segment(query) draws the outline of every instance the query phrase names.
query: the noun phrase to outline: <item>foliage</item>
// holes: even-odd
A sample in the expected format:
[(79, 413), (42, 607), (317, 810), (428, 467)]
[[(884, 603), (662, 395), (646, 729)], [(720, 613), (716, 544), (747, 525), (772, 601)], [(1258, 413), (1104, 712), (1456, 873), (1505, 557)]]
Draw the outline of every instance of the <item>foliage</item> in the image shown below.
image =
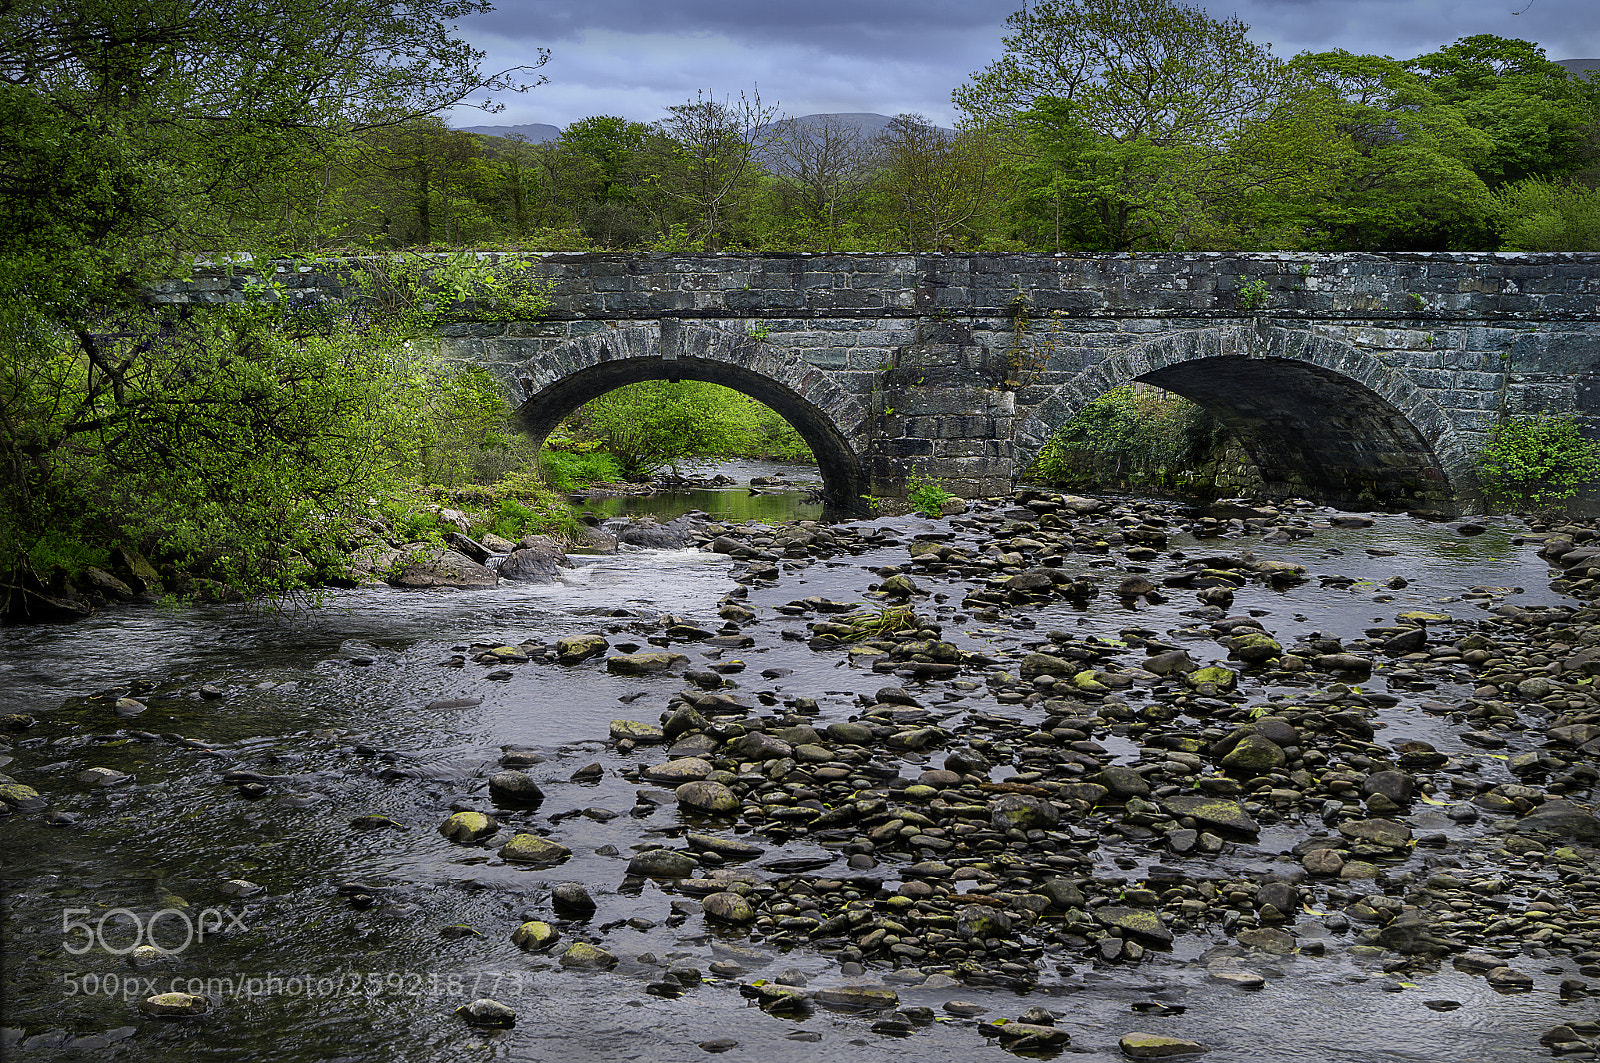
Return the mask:
[(1541, 252), (1566, 251), (1600, 251), (1600, 190), (1572, 183), (1559, 183), (1533, 177), (1503, 187), (1496, 192), (1505, 249)]
[(1239, 277), (1238, 302), (1240, 307), (1247, 310), (1258, 309), (1266, 305), (1269, 298), (1269, 287), (1267, 281), (1263, 278), (1258, 278), (1252, 282), (1242, 275)]
[(1216, 444), (1221, 431), (1212, 417), (1201, 407), (1155, 388), (1135, 384), (1113, 389), (1093, 402), (1057, 431), (1041, 452), (1030, 472), (1046, 481), (1071, 484), (1138, 482), (1159, 486), (1184, 486), (1194, 468)]
[(1600, 480), (1600, 443), (1584, 437), (1574, 417), (1543, 414), (1509, 417), (1491, 430), (1489, 440), (1478, 458), (1479, 477), (1489, 498), (1502, 504), (1537, 509), (1554, 508), (1574, 497), (1582, 486)]
[(943, 505), (953, 497), (951, 493), (938, 486), (937, 482), (923, 476), (913, 476), (907, 479), (907, 498), (915, 510), (925, 516), (932, 518), (937, 518), (943, 515)]
[(546, 482), (556, 491), (569, 492), (598, 483), (616, 483), (624, 477), (624, 470), (614, 456), (603, 451), (575, 452), (547, 446), (539, 455), (539, 466)]
[(618, 459), (627, 474), (640, 476), (649, 475), (669, 466), (675, 471), (685, 459), (704, 456), (730, 456), (745, 452), (757, 427), (753, 404), (742, 394), (705, 382), (656, 380), (626, 385), (587, 403), (574, 418), (582, 437), (597, 440), (600, 446)]
[(1001, 178), (999, 153), (993, 138), (976, 128), (954, 133), (939, 129), (920, 115), (902, 114), (893, 119), (877, 143), (884, 163), (878, 190), (896, 219), (906, 247), (915, 250), (951, 250), (972, 245), (985, 212), (993, 207)]
[[(419, 119), (486, 89), (515, 88), (512, 76), (480, 76), (477, 53), (450, 33), (451, 21), (488, 7), (476, 0), (276, 0), (210, 3), (86, 0), (69, 5), (25, 4), (0, 21), (0, 574), (44, 563), (68, 568), (98, 560), (104, 543), (135, 545), (161, 563), (252, 593), (292, 593), (350, 550), (373, 498), (409, 470), (426, 476), (441, 450), (469, 446), (445, 429), (464, 410), (484, 443), (493, 417), (480, 385), (404, 346), (421, 320), (403, 308), (375, 303), (352, 315), (300, 306), (267, 288), (242, 301), (178, 307), (145, 301), (146, 285), (183, 276), (197, 256), (228, 263), (242, 250), (268, 256), (312, 240), (328, 207), (327, 186), (311, 177), (334, 166), (363, 134)], [(482, 277), (463, 286), (523, 312), (525, 295)]]

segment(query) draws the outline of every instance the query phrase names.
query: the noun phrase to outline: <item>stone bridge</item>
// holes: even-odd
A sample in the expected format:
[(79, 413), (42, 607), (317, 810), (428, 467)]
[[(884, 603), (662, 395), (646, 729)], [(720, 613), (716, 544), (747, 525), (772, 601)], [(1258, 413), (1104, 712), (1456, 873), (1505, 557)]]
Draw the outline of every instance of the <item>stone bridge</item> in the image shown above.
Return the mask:
[[(1577, 414), (1591, 435), (1600, 435), (1600, 254), (1423, 254), (1195, 253), (1128, 256), (1036, 253), (732, 254), (585, 253), (536, 255), (536, 269), (551, 285), (553, 306), (540, 322), (451, 325), (441, 335), (445, 355), (486, 365), (503, 381), (529, 432), (541, 439), (567, 414), (605, 391), (647, 378), (708, 380), (747, 393), (782, 414), (816, 451), (832, 514), (856, 511), (862, 495), (902, 496), (909, 476), (927, 477), (966, 498), (1005, 492), (1059, 427), (1105, 391), (1138, 380), (1202, 404), (1234, 432), (1266, 494), (1304, 494), (1333, 502), (1471, 508), (1480, 501), (1473, 460), (1492, 426), (1507, 415), (1548, 411)], [(282, 264), (276, 279), (301, 298), (337, 297), (342, 284), (338, 263)], [(170, 301), (221, 299), (239, 279), (199, 277), (157, 296)]]

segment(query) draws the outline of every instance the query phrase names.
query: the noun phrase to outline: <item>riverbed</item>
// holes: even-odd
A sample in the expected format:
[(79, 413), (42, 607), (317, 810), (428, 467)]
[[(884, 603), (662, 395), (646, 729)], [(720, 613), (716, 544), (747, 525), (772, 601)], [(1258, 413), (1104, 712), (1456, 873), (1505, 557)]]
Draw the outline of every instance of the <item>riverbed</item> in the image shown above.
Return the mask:
[[(699, 1060), (712, 1051), (776, 1061), (1002, 1058), (991, 1021), (1043, 1006), (1072, 1042), (1041, 1053), (1120, 1060), (1119, 1038), (1135, 1030), (1196, 1041), (1213, 1061), (1537, 1060), (1546, 1029), (1595, 1017), (1592, 999), (1559, 991), (1581, 965), (1561, 949), (1531, 946), (1511, 963), (1532, 976), (1531, 990), (1507, 994), (1449, 962), (1396, 964), (1394, 952), (1357, 946), (1322, 884), (1305, 883), (1292, 952), (1246, 959), (1264, 984), (1246, 989), (1211, 977), (1233, 928), (1204, 922), (1135, 962), (1104, 961), (1055, 942), (1018, 979), (966, 979), (867, 957), (859, 965), (780, 934), (712, 921), (673, 881), (626, 874), (640, 847), (680, 847), (686, 825), (763, 845), (747, 871), (860, 879), (843, 848), (798, 831), (760, 834), (735, 816), (705, 825), (636, 773), (667, 758), (661, 746), (613, 741), (613, 720), (655, 723), (686, 683), (683, 667), (659, 675), (611, 675), (600, 658), (565, 665), (538, 655), (564, 638), (599, 633), (613, 654), (668, 648), (767, 715), (803, 711), (811, 728), (858, 718), (887, 685), (903, 686), (949, 732), (992, 719), (1037, 722), (1050, 713), (1007, 687), (891, 674), (865, 656), (818, 648), (807, 625), (825, 617), (790, 604), (808, 598), (880, 608), (869, 592), (887, 566), (908, 570), (919, 586), (913, 607), (963, 652), (1006, 662), (1053, 631), (1141, 659), (1140, 638), (1178, 642), (1201, 664), (1228, 664), (1227, 647), (1200, 631), (1193, 592), (1051, 601), (986, 611), (962, 601), (971, 579), (909, 566), (911, 543), (994, 544), (997, 524), (911, 515), (850, 524), (861, 549), (773, 561), (777, 579), (735, 581), (750, 564), (696, 548), (579, 556), (555, 585), (507, 584), (485, 591), (344, 590), (315, 612), (272, 619), (231, 605), (109, 611), (71, 627), (8, 629), (0, 637), (0, 712), (31, 714), (35, 725), (12, 736), (0, 770), (46, 795), (50, 808), (4, 819), (6, 1058), (365, 1060)], [(1485, 518), (1471, 531), (1396, 514), (1366, 514), (1368, 527), (1330, 527), (1332, 510), (1289, 511), (1306, 536), (1268, 545), (1223, 509), (1214, 535), (1198, 539), (1175, 523), (1162, 550), (1195, 556), (1242, 551), (1307, 570), (1293, 585), (1254, 581), (1236, 587), (1228, 616), (1253, 617), (1285, 647), (1322, 638), (1355, 640), (1411, 609), (1431, 613), (1434, 643), (1466, 635), (1496, 607), (1572, 607), (1517, 521)], [(1420, 741), (1486, 780), (1511, 782), (1506, 758), (1540, 746), (1534, 734), (1508, 730), (1499, 749), (1472, 744), (1447, 709), (1473, 696), (1473, 679), (1396, 666), (1341, 685), (1376, 705), (1379, 742)], [(1386, 863), (1386, 875), (1483, 862), (1491, 816), (1462, 822), (1444, 815), (1458, 799), (1439, 790), (1404, 813), (1415, 830), (1444, 840)], [(1299, 869), (1287, 850), (1324, 825), (1299, 813), (1264, 817), (1260, 834), (1191, 860), (1212, 880)], [(773, 1014), (750, 987), (763, 978), (819, 989), (867, 984), (892, 987), (907, 1022), (885, 1024), (880, 1012), (822, 1005)], [(1175, 859), (1132, 831), (1091, 845), (1094, 876), (1119, 876), (1133, 891)], [(555, 951), (524, 952), (510, 938), (529, 919), (601, 946), (618, 960), (609, 970), (572, 970)], [(1105, 587), (1159, 567), (1116, 546), (1067, 556), (1062, 569)], [(595, 511), (597, 516), (696, 508), (739, 522), (748, 487)], [(552, 868), (526, 868), (496, 854), (517, 829), (556, 839), (571, 855)], [(735, 627), (746, 646), (664, 639), (662, 617), (723, 632), (730, 601), (755, 614)], [(464, 846), (439, 835), (439, 824), (457, 810), (493, 811), (503, 828), (496, 838)], [(510, 762), (538, 781), (543, 802), (495, 807), (486, 779)], [(146, 1017), (139, 1002), (173, 987), (207, 997), (206, 1014), (174, 1021)], [(515, 1028), (491, 1031), (464, 1023), (455, 1009), (484, 996), (515, 1010)], [(1116, 723), (1093, 732), (1104, 764), (1139, 764), (1141, 745)], [(590, 916), (553, 911), (551, 889), (580, 882), (598, 906)], [(887, 752), (904, 782), (942, 764), (943, 750)], [(869, 875), (891, 893), (913, 878), (884, 850)], [(1266, 711), (1284, 695), (1246, 673), (1240, 691)], [(108, 787), (78, 781), (92, 767), (132, 776)], [(1031, 778), (1000, 752), (988, 779)], [(153, 941), (168, 953), (134, 966), (132, 948)], [(1340, 686), (1339, 677), (1307, 676), (1304, 693)], [(1521, 911), (1534, 895), (1515, 885), (1505, 907)], [(495, 661), (478, 659), (499, 646), (526, 649)], [(238, 780), (260, 779), (261, 796), (245, 796)], [(119, 697), (143, 708), (119, 717)]]

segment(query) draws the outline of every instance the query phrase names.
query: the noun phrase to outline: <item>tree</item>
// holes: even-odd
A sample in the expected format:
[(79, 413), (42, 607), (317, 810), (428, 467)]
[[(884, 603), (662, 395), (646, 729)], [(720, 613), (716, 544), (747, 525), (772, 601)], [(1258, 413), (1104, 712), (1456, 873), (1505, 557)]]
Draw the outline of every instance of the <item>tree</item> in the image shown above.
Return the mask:
[(1291, 82), (1286, 69), (1267, 49), (1248, 41), (1246, 26), (1236, 19), (1217, 21), (1203, 11), (1169, 0), (1046, 0), (1011, 15), (1005, 55), (954, 92), (956, 104), (977, 118), (1015, 128), (1019, 135), (1008, 141), (1021, 162), (1025, 210), (1036, 216), (1048, 209), (1054, 242), (1106, 249), (1212, 246), (1231, 225), (1213, 216), (1216, 210), (1263, 185), (1262, 172), (1239, 169), (1230, 153), (1245, 131), (1280, 107)]
[(953, 92), (956, 105), (977, 119), (1006, 119), (1034, 107), (1039, 99), (1066, 100), (1079, 124), (1090, 133), (1122, 142), (1147, 141), (1158, 144), (1220, 143), (1226, 133), (1263, 112), (1282, 93), (1284, 70), (1268, 49), (1247, 40), (1248, 28), (1236, 18), (1217, 22), (1201, 9), (1169, 0), (1041, 0), (1007, 18), (1014, 32), (1003, 39), (1007, 53)]
[(725, 221), (755, 167), (752, 155), (770, 136), (771, 122), (778, 108), (763, 106), (758, 93), (720, 100), (704, 92), (697, 92), (695, 100), (670, 107), (668, 116), (655, 124), (664, 137), (655, 180), (659, 189), (687, 209), (691, 222), (690, 236), (712, 250), (721, 248)]
[(763, 431), (756, 403), (744, 395), (718, 385), (695, 381), (674, 382), (654, 380), (624, 386), (588, 403), (574, 416), (585, 437), (597, 440), (603, 449), (616, 456), (630, 475), (648, 475), (670, 465), (675, 471), (680, 463), (689, 458), (729, 456), (748, 452)]
[(1405, 62), (1406, 68), (1416, 73), (1442, 103), (1456, 108), (1471, 126), (1489, 136), (1494, 147), (1474, 164), (1474, 170), (1491, 187), (1533, 176), (1558, 177), (1573, 174), (1594, 163), (1599, 156), (1596, 133), (1600, 131), (1600, 83), (1571, 76), (1562, 66), (1546, 59), (1542, 48), (1530, 42), (1482, 34), (1460, 39), (1450, 46)]
[(1552, 182), (1538, 178), (1530, 178), (1499, 188), (1495, 193), (1504, 238), (1503, 247), (1509, 250), (1544, 252), (1561, 251), (1600, 251), (1600, 190), (1573, 183)]
[(878, 187), (892, 205), (906, 247), (915, 250), (949, 250), (974, 246), (981, 241), (973, 223), (996, 203), (1002, 177), (999, 152), (993, 138), (979, 128), (956, 131), (941, 130), (920, 115), (902, 114), (893, 119), (877, 140), (883, 163)]
[(1508, 418), (1491, 430), (1488, 442), (1478, 457), (1478, 469), (1486, 492), (1493, 501), (1538, 510), (1556, 509), (1577, 495), (1579, 488), (1600, 478), (1600, 443), (1584, 438), (1574, 418), (1546, 413)]
[(787, 119), (774, 123), (760, 160), (765, 169), (781, 180), (781, 199), (790, 211), (801, 216), (826, 250), (836, 250), (839, 232), (846, 215), (862, 200), (881, 162), (881, 150), (858, 126), (831, 115)]
[(246, 589), (283, 588), (304, 577), (298, 556), (338, 548), (339, 513), (356, 507), (389, 469), (402, 423), (393, 418), (397, 335), (380, 321), (340, 321), (301, 313), (285, 301), (176, 308), (145, 300), (146, 285), (181, 275), (198, 254), (225, 261), (236, 248), (271, 253), (305, 234), (295, 219), (323, 192), (304, 176), (357, 134), (414, 120), (483, 92), (518, 87), (512, 72), (484, 77), (479, 54), (451, 34), (453, 19), (489, 8), (477, 0), (18, 0), (0, 23), (0, 569), (14, 589), (29, 570), (69, 557), (62, 543), (159, 542), (174, 557), (207, 557), (218, 575)]
[(1322, 144), (1322, 149), (1306, 161), (1320, 173), (1320, 188), (1309, 191), (1302, 207), (1315, 246), (1359, 250), (1440, 250), (1489, 244), (1496, 211), (1494, 200), (1472, 167), (1494, 149), (1490, 138), (1467, 123), (1456, 109), (1443, 105), (1424, 82), (1392, 59), (1337, 51), (1297, 56), (1293, 68), (1303, 79), (1283, 124)]
[(547, 163), (560, 172), (555, 181), (569, 203), (575, 219), (588, 237), (607, 247), (635, 246), (645, 235), (651, 217), (646, 186), (650, 176), (652, 142), (658, 138), (649, 126), (614, 116), (593, 116), (573, 123), (563, 130)]

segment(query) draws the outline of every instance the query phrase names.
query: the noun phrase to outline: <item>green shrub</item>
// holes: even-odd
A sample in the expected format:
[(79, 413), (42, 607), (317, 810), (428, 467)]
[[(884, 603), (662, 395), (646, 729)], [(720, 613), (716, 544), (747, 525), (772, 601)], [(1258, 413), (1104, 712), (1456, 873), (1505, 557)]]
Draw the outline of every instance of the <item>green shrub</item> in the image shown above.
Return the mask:
[(547, 448), (540, 453), (539, 464), (545, 482), (557, 492), (569, 492), (598, 483), (616, 483), (624, 477), (624, 469), (612, 454), (602, 451), (576, 452)]
[(1576, 496), (1580, 486), (1600, 479), (1600, 443), (1584, 438), (1573, 416), (1546, 413), (1511, 417), (1491, 430), (1489, 441), (1478, 457), (1478, 470), (1486, 494), (1491, 501), (1519, 508), (1546, 509), (1557, 507)]
[(938, 486), (934, 481), (925, 477), (915, 476), (908, 479), (908, 500), (919, 513), (932, 518), (942, 517), (944, 503), (953, 497), (951, 493)]

